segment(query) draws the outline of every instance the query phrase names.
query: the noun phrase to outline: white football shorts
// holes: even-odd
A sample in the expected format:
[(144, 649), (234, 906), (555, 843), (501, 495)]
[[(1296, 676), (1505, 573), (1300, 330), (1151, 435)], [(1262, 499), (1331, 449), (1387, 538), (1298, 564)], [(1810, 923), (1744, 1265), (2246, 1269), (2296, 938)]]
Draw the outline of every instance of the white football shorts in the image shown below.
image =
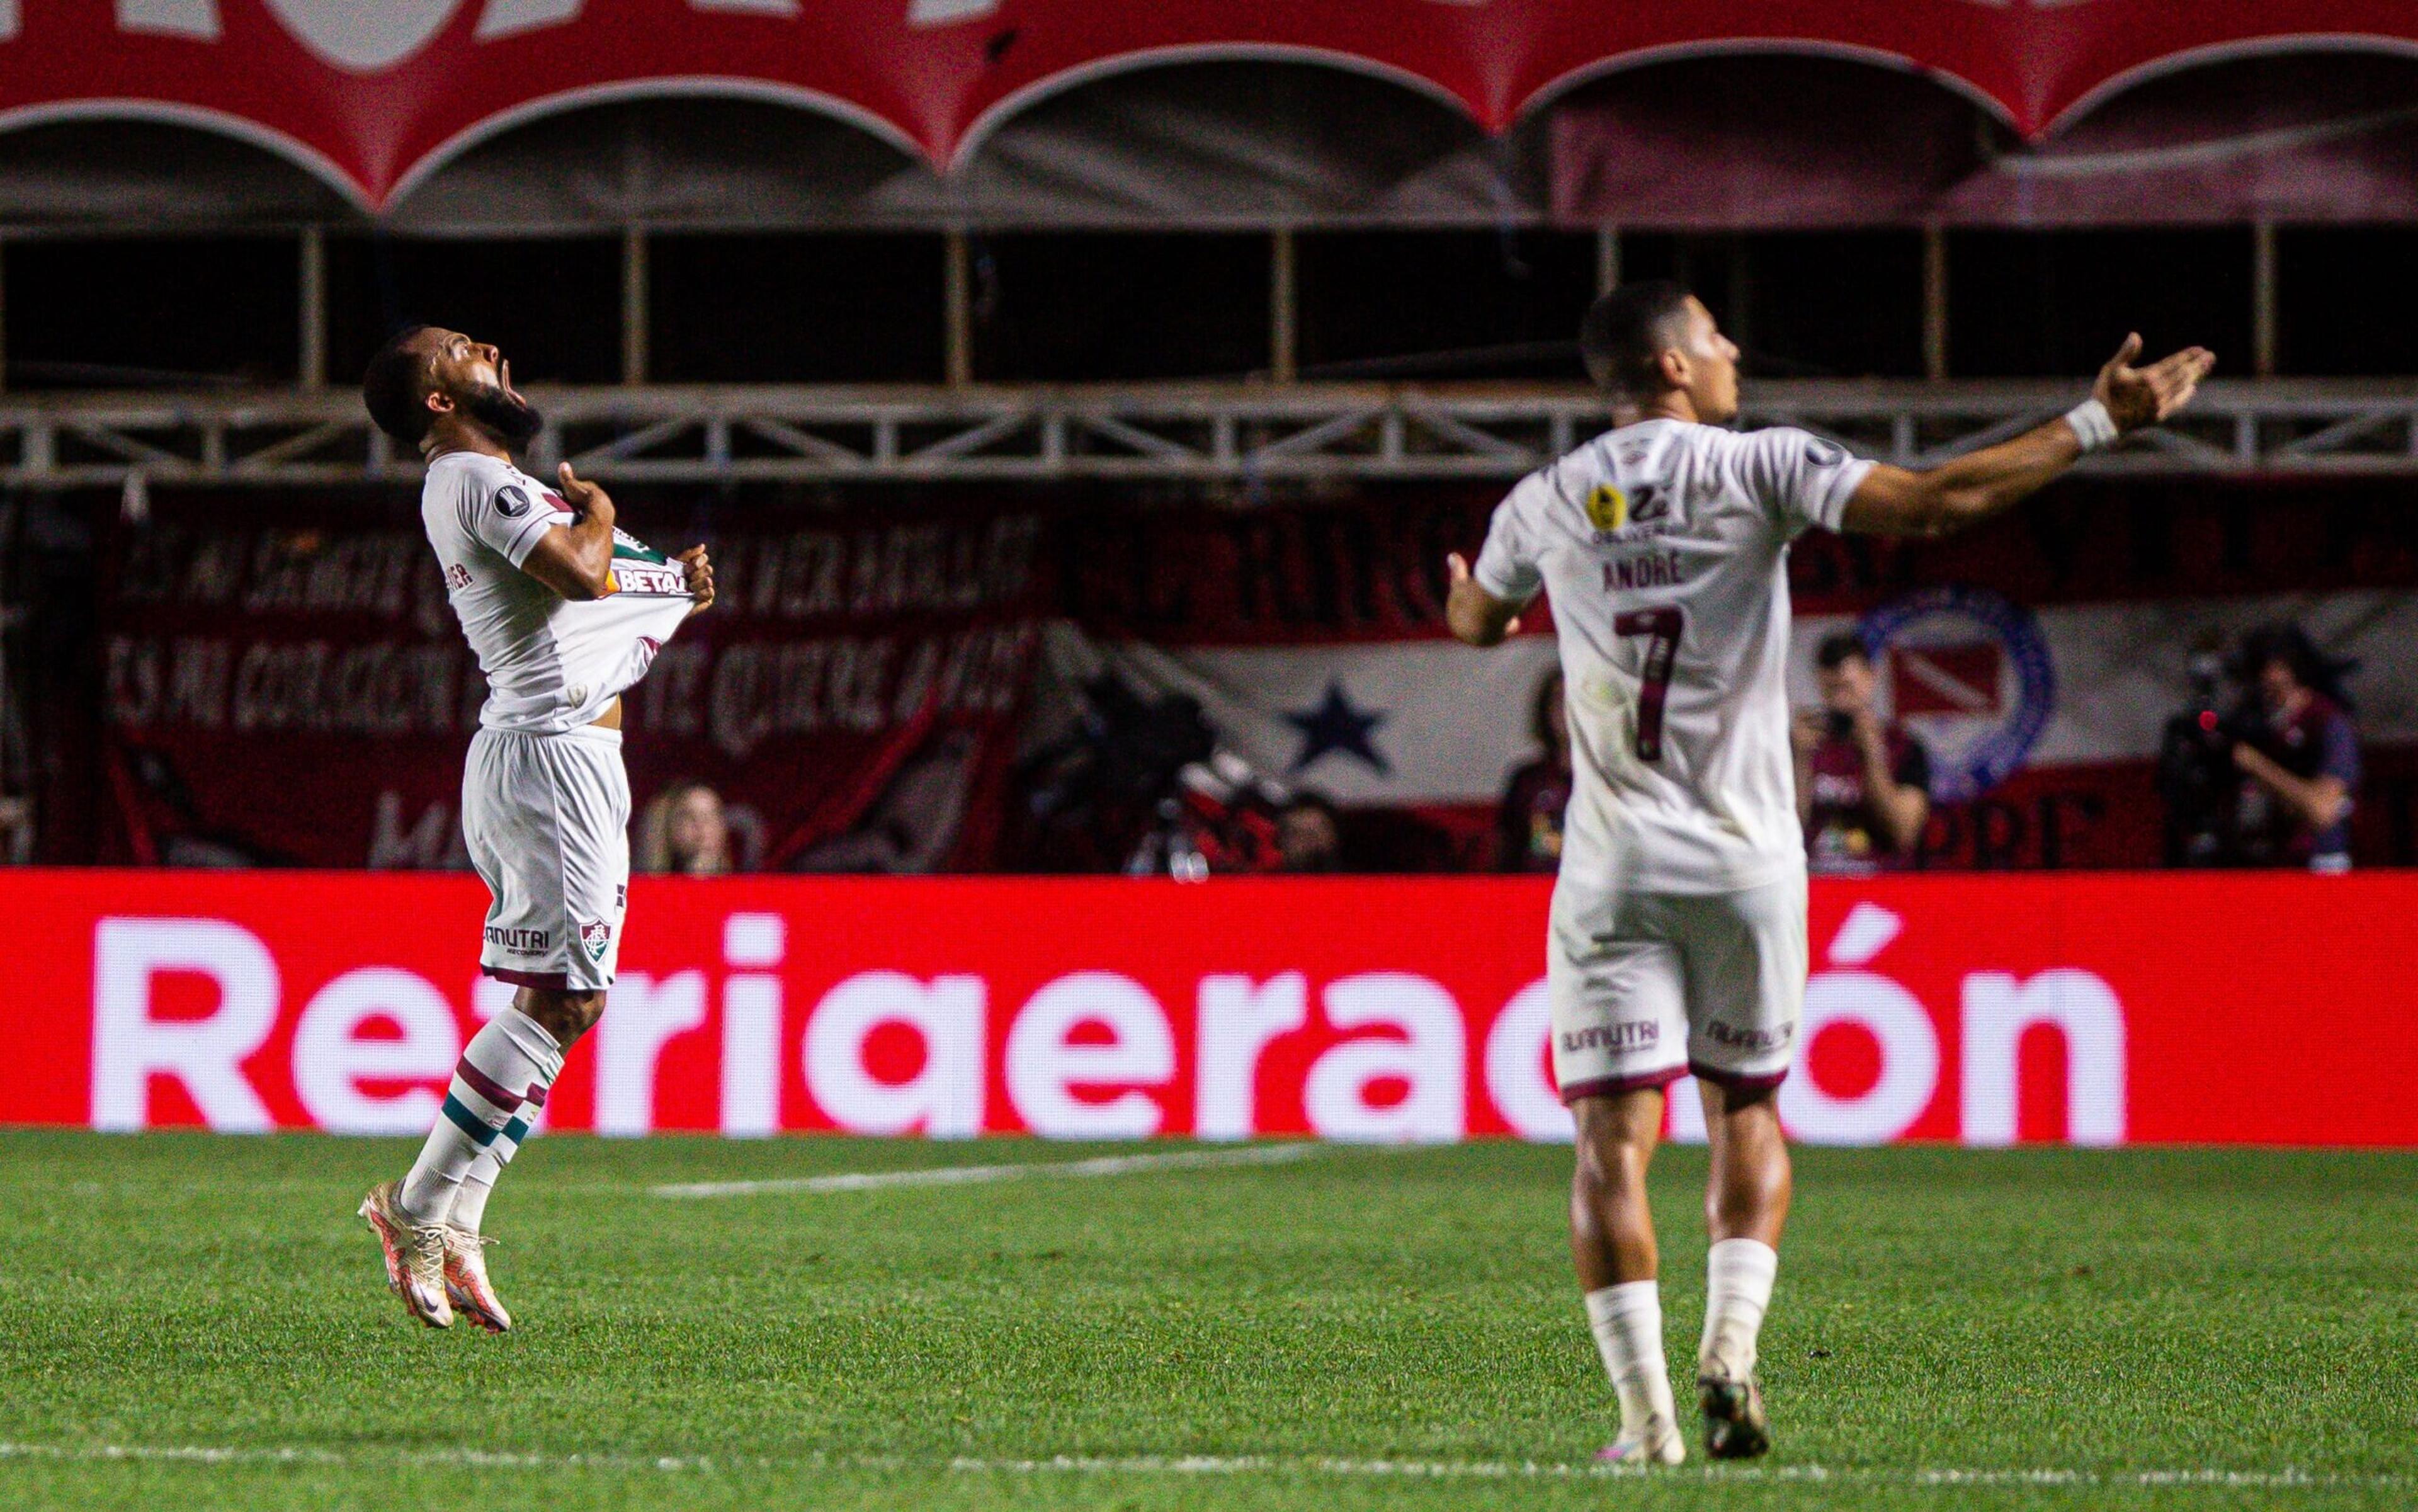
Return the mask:
[(1625, 893), (1559, 881), (1553, 900), (1548, 968), (1554, 1075), (1564, 1101), (1671, 1083), (1684, 1074), (1736, 1089), (1774, 1087), (1786, 1077), (1796, 1049), (1808, 969), (1806, 881), (1802, 874), (1747, 892), (1699, 894)]
[(619, 731), (590, 725), (558, 734), (533, 734), (482, 728), (472, 739), (465, 773), (462, 812), (467, 851), (492, 895), (480, 960), (485, 974), (520, 985), (575, 991), (604, 990), (614, 983), (625, 909), (630, 860), (627, 832), (631, 803)]

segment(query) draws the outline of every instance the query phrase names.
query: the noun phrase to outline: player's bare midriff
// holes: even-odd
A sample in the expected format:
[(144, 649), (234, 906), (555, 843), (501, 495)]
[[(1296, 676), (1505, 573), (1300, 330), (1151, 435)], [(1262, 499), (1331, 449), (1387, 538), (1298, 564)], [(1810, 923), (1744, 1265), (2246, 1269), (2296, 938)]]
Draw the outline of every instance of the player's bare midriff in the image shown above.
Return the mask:
[(622, 699), (617, 695), (602, 714), (590, 723), (592, 727), (601, 727), (619, 731), (622, 726)]

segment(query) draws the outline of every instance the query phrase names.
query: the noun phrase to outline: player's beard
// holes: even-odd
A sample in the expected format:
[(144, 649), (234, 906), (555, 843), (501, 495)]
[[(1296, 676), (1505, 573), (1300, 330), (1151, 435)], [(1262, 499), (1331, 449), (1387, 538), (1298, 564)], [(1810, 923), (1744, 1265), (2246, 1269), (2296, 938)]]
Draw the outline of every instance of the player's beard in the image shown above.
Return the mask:
[(491, 431), (507, 446), (518, 446), (533, 438), (543, 426), (543, 415), (528, 403), (497, 384), (482, 384), (470, 389), (460, 401), (462, 408), (475, 420)]

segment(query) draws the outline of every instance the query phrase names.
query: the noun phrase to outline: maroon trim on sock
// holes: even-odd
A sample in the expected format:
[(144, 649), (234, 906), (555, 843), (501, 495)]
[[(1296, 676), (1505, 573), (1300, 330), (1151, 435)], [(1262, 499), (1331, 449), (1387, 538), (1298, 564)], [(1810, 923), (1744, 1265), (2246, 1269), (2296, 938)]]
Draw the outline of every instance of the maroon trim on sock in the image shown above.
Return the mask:
[(543, 973), (524, 971), (513, 969), (482, 964), (481, 969), (483, 973), (493, 978), (519, 986), (558, 991), (568, 991), (567, 976), (564, 972)]
[(470, 1062), (466, 1053), (457, 1063), (455, 1073), (476, 1094), (508, 1116), (519, 1107), (523, 1100), (522, 1096), (507, 1090)]
[(1567, 1106), (1585, 1097), (1615, 1094), (1649, 1088), (1664, 1087), (1688, 1074), (1685, 1067), (1676, 1066), (1631, 1076), (1597, 1078), (1577, 1083), (1560, 1089), (1561, 1099)]
[(1777, 1073), (1759, 1075), (1749, 1075), (1728, 1072), (1691, 1060), (1688, 1068), (1691, 1074), (1702, 1080), (1711, 1082), (1730, 1090), (1743, 1092), (1767, 1090), (1777, 1087), (1784, 1081), (1788, 1074), (1785, 1070)]
[(527, 1092), (527, 1100), (533, 1107), (542, 1108), (546, 1105), (547, 1090), (543, 1084), (531, 1083)]

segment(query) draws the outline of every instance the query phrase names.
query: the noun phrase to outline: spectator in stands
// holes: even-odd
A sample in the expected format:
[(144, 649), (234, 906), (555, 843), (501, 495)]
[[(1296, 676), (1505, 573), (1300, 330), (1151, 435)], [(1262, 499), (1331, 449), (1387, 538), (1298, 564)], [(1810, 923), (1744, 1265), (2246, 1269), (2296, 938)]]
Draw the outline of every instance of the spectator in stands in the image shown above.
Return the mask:
[(1530, 729), (1541, 751), (1538, 756), (1516, 770), (1508, 781), (1498, 815), (1497, 866), (1501, 871), (1554, 873), (1559, 867), (1565, 815), (1571, 792), (1572, 762), (1562, 673), (1556, 668), (1538, 684), (1531, 706)]
[(733, 870), (730, 829), (720, 794), (702, 782), (685, 781), (670, 784), (649, 803), (642, 820), (638, 871), (696, 876), (724, 875)]
[(0, 796), (0, 864), (26, 864), (31, 861), (36, 839), (31, 804), (26, 798), (17, 795)]
[(1281, 872), (1308, 874), (1339, 872), (1345, 870), (1339, 814), (1335, 805), (1323, 796), (1307, 790), (1297, 792), (1280, 807), (1277, 819), (1277, 836)]
[(2237, 826), (2242, 859), (2253, 865), (2303, 865), (2319, 872), (2343, 872), (2350, 866), (2349, 823), (2361, 776), (2359, 743), (2340, 679), (2353, 664), (2326, 657), (2297, 624), (2282, 623), (2261, 627), (2244, 639), (2235, 674), (2252, 687), (2263, 720), (2251, 723), (2232, 747), (2233, 763), (2242, 775)]
[(1823, 708), (1798, 712), (1794, 728), (1798, 807), (1805, 832), (1810, 866), (1815, 871), (1861, 872), (1906, 862), (1914, 853), (1930, 815), (1928, 753), (1917, 738), (1893, 722), (1884, 725), (1872, 709), (1876, 671), (1859, 634), (1849, 629), (1826, 636), (1817, 648), (1817, 678)]

